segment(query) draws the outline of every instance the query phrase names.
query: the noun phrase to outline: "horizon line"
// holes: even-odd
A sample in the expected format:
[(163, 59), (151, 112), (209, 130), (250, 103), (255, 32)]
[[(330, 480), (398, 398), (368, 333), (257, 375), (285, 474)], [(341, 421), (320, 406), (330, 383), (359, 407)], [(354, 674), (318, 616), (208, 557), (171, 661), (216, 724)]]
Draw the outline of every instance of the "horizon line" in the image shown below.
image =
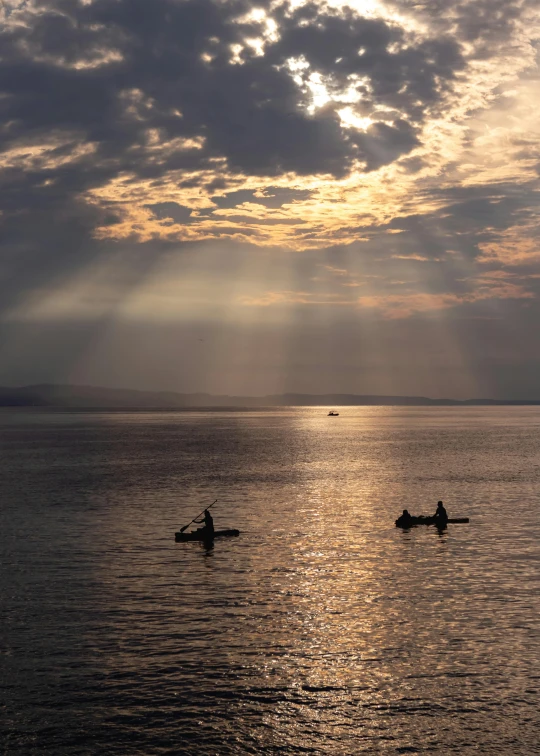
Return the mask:
[[(457, 399), (449, 397), (439, 397), (435, 398), (419, 394), (380, 394), (345, 392), (326, 392), (316, 393), (297, 391), (285, 391), (280, 393), (264, 394), (214, 394), (207, 391), (182, 391), (167, 389), (139, 389), (123, 387), (113, 387), (100, 385), (69, 383), (42, 383), (14, 385), (0, 385), (0, 392), (7, 391), (23, 392), (43, 389), (86, 390), (123, 393), (132, 393), (141, 395), (172, 395), (180, 397), (205, 397), (223, 400), (228, 398), (252, 401), (259, 399), (276, 399), (288, 397), (302, 397), (315, 399), (332, 397), (334, 401), (341, 397), (365, 399), (404, 400), (420, 400), (435, 403), (471, 404), (478, 403), (509, 404), (531, 405), (540, 404), (540, 399), (521, 399), (474, 397), (463, 399)], [(342, 406), (356, 406), (350, 404)]]

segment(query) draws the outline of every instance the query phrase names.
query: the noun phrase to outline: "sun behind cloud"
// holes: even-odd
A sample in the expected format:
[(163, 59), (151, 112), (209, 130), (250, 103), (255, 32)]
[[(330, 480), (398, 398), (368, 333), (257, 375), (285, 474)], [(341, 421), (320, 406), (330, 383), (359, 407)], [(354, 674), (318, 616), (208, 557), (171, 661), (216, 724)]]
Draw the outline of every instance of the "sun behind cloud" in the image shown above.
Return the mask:
[(538, 267), (540, 134), (538, 124), (540, 10), (532, 0), (413, 3), (408, 0), (271, 0), (254, 4), (238, 0), (155, 0), (150, 4), (121, 0), (6, 2), (1, 7), (0, 136), (0, 218), (4, 241), (3, 317), (13, 323), (101, 318), (157, 321), (276, 322), (284, 329), (306, 318), (329, 323), (349, 318), (376, 340), (380, 323), (403, 321), (496, 321), (505, 312), (517, 318), (538, 299)]

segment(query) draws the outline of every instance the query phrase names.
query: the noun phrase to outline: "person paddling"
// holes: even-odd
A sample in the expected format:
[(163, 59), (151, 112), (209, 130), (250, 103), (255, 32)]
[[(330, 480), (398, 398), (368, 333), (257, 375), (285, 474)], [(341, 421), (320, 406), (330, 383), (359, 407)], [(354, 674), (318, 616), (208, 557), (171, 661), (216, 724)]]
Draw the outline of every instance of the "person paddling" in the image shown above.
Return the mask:
[(438, 501), (437, 508), (434, 516), (438, 523), (446, 525), (448, 521), (448, 515), (442, 501)]
[(208, 509), (204, 510), (204, 518), (199, 520), (194, 520), (195, 523), (199, 524), (204, 522), (204, 526), (203, 529), (205, 537), (211, 539), (214, 535), (214, 528), (213, 519)]

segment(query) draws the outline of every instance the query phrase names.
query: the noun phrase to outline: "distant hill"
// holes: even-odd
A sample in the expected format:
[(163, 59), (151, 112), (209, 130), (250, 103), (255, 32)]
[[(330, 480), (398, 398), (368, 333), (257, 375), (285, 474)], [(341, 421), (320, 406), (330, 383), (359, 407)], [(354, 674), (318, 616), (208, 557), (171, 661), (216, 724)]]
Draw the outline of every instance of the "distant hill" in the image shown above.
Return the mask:
[(318, 395), (291, 393), (251, 397), (193, 393), (155, 392), (70, 385), (41, 384), (14, 388), (0, 388), (0, 407), (43, 407), (73, 409), (175, 409), (205, 407), (243, 407), (318, 406), (450, 406), (485, 405), (540, 405), (540, 400), (502, 400), (474, 399), (462, 401), (449, 399), (431, 399), (426, 397), (341, 394), (324, 394)]

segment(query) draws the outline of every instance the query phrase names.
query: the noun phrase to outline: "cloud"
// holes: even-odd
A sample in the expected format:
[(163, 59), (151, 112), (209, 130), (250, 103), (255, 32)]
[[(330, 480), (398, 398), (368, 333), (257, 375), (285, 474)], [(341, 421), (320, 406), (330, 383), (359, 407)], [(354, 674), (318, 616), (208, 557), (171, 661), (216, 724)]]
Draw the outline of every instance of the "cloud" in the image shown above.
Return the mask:
[[(344, 179), (354, 171), (370, 172), (391, 164), (417, 146), (428, 110), (441, 101), (464, 62), (458, 43), (449, 36), (411, 33), (391, 19), (365, 17), (312, 2), (291, 10), (289, 3), (261, 4), (258, 16), (248, 3), (235, 0), (155, 0), (151, 8), (140, 0), (95, 0), (87, 4), (73, 0), (44, 0), (32, 3), (8, 4), (0, 39), (3, 55), (0, 76), (2, 120), (0, 143), (7, 164), (25, 173), (41, 196), (64, 191), (67, 203), (73, 195), (129, 217), (131, 205), (154, 206), (170, 202), (192, 209), (214, 206), (215, 187), (233, 187), (233, 191), (264, 192), (268, 177), (278, 177), (286, 186), (276, 185), (274, 193), (288, 191), (291, 176)], [(137, 235), (137, 220), (129, 230), (125, 218), (113, 232), (111, 223), (103, 225), (102, 236), (109, 229), (112, 237)], [(311, 187), (296, 187), (306, 197), (313, 195)], [(208, 237), (203, 221), (200, 238)], [(171, 238), (166, 223), (163, 238)]]
[[(245, 20), (246, 3), (203, 0), (155, 0), (150, 8), (139, 0), (95, 0), (91, 3), (49, 0), (11, 12), (2, 34), (3, 63), (0, 84), (4, 93), (4, 115), (11, 126), (4, 135), (4, 146), (16, 146), (26, 136), (50, 138), (52, 129), (61, 141), (70, 137), (96, 146), (95, 164), (109, 160), (110, 172), (133, 171), (136, 175), (157, 178), (174, 169), (270, 176), (284, 173), (345, 175), (358, 160), (368, 168), (386, 163), (415, 146), (414, 123), (420, 123), (425, 105), (440, 96), (445, 83), (461, 65), (457, 45), (450, 40), (422, 42), (407, 39), (399, 27), (359, 17), (341, 18), (320, 7), (302, 8), (290, 15), (276, 13), (279, 23), (276, 39), (267, 42), (261, 56), (246, 41), (263, 33), (264, 21)], [(342, 125), (335, 106), (309, 111), (309, 88), (291, 72), (290, 61), (295, 58), (306, 62), (305, 74), (322, 74), (330, 90), (330, 101), (350, 86), (370, 90), (362, 111), (371, 113), (372, 124), (363, 140)], [(402, 113), (394, 126), (378, 119), (372, 109), (382, 107)], [(357, 77), (369, 79), (361, 85)]]
[(240, 298), (239, 303), (244, 306), (253, 307), (269, 307), (273, 305), (299, 305), (343, 307), (353, 305), (355, 302), (331, 295), (317, 295), (311, 292), (299, 291), (289, 291), (271, 291), (259, 296), (246, 296)]
[[(252, 307), (264, 307), (297, 305), (302, 306), (346, 307), (354, 310), (367, 309), (378, 311), (383, 318), (392, 320), (397, 319), (406, 319), (419, 314), (437, 314), (444, 310), (462, 305), (473, 305), (487, 301), (506, 300), (530, 300), (536, 296), (522, 283), (504, 280), (504, 276), (487, 274), (467, 280), (467, 290), (459, 292), (448, 292), (430, 293), (411, 290), (410, 281), (389, 281), (381, 287), (381, 293), (367, 294), (354, 298), (332, 293), (323, 294), (311, 291), (272, 291), (256, 296), (243, 296), (239, 301), (241, 305)], [(388, 289), (397, 285), (405, 285), (405, 292), (400, 294), (388, 293)], [(357, 287), (360, 283), (348, 283), (346, 286)]]
[[(537, 128), (537, 65), (538, 9), (532, 0), (437, 1), (421, 5), (408, 0), (373, 2), (363, 12), (355, 2), (259, 2), (256, 9), (246, 0), (37, 0), (4, 3), (0, 68), (0, 217), (3, 261), (2, 306), (5, 311), (87, 277), (119, 258), (126, 263), (124, 275), (115, 273), (113, 288), (121, 298), (167, 258), (215, 242), (242, 246), (247, 256), (269, 250), (303, 252), (318, 290), (305, 283), (240, 295), (244, 303), (357, 306), (343, 288), (370, 287), (363, 300), (384, 317), (477, 305), (483, 302), (528, 299), (536, 292), (540, 137)], [(511, 267), (531, 279), (494, 284), (481, 276)], [(396, 285), (410, 289), (396, 296)]]
[(534, 298), (534, 294), (523, 287), (514, 283), (499, 284), (489, 281), (483, 281), (480, 286), (470, 293), (460, 295), (449, 293), (438, 294), (416, 293), (401, 295), (368, 296), (359, 298), (359, 303), (361, 307), (378, 309), (387, 319), (400, 319), (423, 313), (436, 313), (460, 305), (481, 302), (487, 300), (516, 299), (517, 300)]

